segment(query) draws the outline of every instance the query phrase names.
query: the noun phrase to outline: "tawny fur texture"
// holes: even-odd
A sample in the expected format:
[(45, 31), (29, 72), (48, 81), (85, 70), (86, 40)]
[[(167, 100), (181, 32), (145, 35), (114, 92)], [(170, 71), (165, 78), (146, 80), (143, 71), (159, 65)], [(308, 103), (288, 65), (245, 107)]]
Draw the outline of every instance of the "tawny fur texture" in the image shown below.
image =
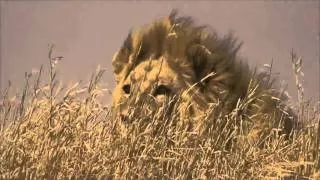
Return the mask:
[[(239, 102), (246, 104), (242, 112), (255, 123), (252, 128), (258, 133), (265, 128), (273, 128), (268, 121), (271, 116), (283, 120), (282, 126), (287, 134), (291, 131), (293, 123), (286, 112), (282, 112), (279, 108), (286, 98), (280, 91), (272, 90), (272, 84), (265, 80), (267, 76), (260, 75), (256, 75), (255, 72), (250, 70), (248, 64), (242, 60), (237, 54), (241, 44), (230, 34), (220, 38), (214, 30), (206, 26), (196, 26), (192, 17), (177, 17), (177, 11), (173, 11), (169, 16), (155, 21), (149, 25), (147, 25), (130, 33), (120, 49), (114, 56), (112, 63), (117, 84), (113, 94), (113, 109), (118, 112), (124, 117), (128, 117), (129, 110), (135, 105), (133, 101), (138, 95), (142, 99), (150, 98), (151, 107), (157, 107), (160, 105), (167, 104), (170, 98), (179, 95), (183, 102), (191, 105), (190, 108), (180, 113), (186, 116), (193, 116), (206, 111), (212, 103), (219, 103), (225, 112), (230, 112), (234, 110)], [(247, 98), (251, 92), (252, 99)], [(260, 116), (253, 116), (260, 113)]]

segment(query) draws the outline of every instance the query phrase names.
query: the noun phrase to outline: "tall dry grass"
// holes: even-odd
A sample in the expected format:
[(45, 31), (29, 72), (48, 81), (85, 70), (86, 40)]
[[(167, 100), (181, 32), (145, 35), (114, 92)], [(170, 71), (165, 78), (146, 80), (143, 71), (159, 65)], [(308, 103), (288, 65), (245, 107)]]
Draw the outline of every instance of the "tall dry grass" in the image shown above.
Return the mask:
[(10, 95), (10, 85), (2, 94), (0, 106), (1, 129), (0, 136), (0, 179), (7, 179), (152, 179), (282, 179), (319, 179), (320, 131), (319, 106), (313, 106), (303, 99), (303, 88), (300, 84), (301, 70), (301, 60), (292, 51), (291, 56), (294, 67), (294, 74), (297, 80), (299, 103), (298, 114), (303, 127), (294, 131), (290, 140), (277, 133), (277, 129), (267, 130), (268, 138), (264, 138), (253, 144), (242, 138), (247, 124), (240, 122), (236, 110), (226, 116), (221, 116), (223, 110), (217, 105), (211, 106), (207, 114), (200, 123), (201, 129), (196, 132), (189, 129), (191, 120), (185, 119), (181, 120), (175, 112), (169, 116), (158, 116), (167, 109), (163, 109), (144, 115), (138, 112), (148, 104), (137, 104), (131, 114), (131, 122), (127, 124), (121, 123), (119, 117), (113, 117), (109, 108), (99, 101), (101, 96), (106, 93), (100, 81), (104, 70), (98, 69), (92, 76), (87, 86), (76, 83), (71, 87), (65, 89), (57, 78), (56, 68), (59, 57), (52, 57), (52, 46), (49, 52), (49, 82), (42, 82), (43, 67), (36, 74), (26, 73), (25, 78), (25, 85), (19, 96)]

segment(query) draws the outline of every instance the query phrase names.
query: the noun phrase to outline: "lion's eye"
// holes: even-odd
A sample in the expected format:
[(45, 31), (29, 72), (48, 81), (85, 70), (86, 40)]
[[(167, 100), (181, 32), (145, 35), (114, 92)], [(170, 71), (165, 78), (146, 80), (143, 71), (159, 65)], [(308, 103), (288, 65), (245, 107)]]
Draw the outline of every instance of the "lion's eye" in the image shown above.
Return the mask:
[(153, 94), (154, 96), (161, 95), (167, 95), (171, 93), (171, 89), (164, 85), (159, 85), (155, 90)]
[(123, 86), (122, 89), (126, 94), (130, 94), (130, 92), (131, 88), (129, 84), (127, 84)]

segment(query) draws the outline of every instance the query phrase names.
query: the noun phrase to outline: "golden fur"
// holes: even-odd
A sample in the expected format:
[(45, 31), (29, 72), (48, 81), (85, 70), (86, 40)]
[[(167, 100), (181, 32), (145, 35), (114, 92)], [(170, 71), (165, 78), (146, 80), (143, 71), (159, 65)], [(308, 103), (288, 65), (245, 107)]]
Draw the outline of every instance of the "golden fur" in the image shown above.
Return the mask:
[[(220, 38), (215, 31), (205, 26), (196, 26), (191, 17), (178, 17), (175, 10), (169, 16), (155, 21), (149, 25), (130, 33), (121, 48), (114, 56), (112, 63), (117, 84), (113, 94), (113, 107), (125, 115), (128, 111), (130, 107), (130, 100), (138, 96), (145, 98), (152, 97), (152, 101), (155, 105), (165, 104), (170, 97), (184, 92), (181, 97), (185, 102), (192, 103), (192, 108), (199, 112), (207, 110), (210, 104), (219, 102), (223, 107), (226, 112), (231, 112), (236, 106), (239, 100), (243, 102), (248, 101), (248, 105), (244, 108), (243, 112), (249, 117), (259, 112), (267, 115), (278, 117), (284, 115), (278, 107), (286, 99), (280, 92), (271, 90), (271, 84), (264, 78), (267, 76), (257, 76), (254, 72), (250, 70), (246, 62), (243, 61), (236, 55), (241, 45), (231, 34)], [(269, 124), (266, 119), (259, 115), (257, 125), (259, 129), (263, 128), (264, 124)], [(292, 122), (289, 118), (285, 118), (284, 126), (288, 131), (292, 129)], [(247, 100), (248, 96), (255, 87), (253, 100)], [(273, 98), (277, 96), (280, 100)]]

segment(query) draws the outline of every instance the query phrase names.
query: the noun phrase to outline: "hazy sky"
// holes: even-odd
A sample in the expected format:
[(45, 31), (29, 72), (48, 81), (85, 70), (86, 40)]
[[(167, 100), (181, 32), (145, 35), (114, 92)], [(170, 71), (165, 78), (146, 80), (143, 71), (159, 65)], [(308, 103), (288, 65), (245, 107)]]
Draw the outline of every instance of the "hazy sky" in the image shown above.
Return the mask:
[(136, 2), (126, 1), (95, 1), (91, 2), (79, 1), (59, 1), (49, 0), (47, 1), (1, 1), (0, 54), (1, 89), (5, 86), (8, 80), (12, 80), (15, 86), (19, 87), (23, 82), (24, 72), (39, 68), (41, 64), (47, 65), (48, 44), (52, 43), (56, 45), (55, 54), (65, 57), (59, 65), (60, 78), (67, 84), (81, 80), (87, 80), (99, 64), (106, 69), (105, 80), (111, 90), (115, 86), (112, 73), (111, 60), (114, 52), (120, 47), (128, 32), (133, 27), (138, 27), (152, 21), (157, 18), (168, 15), (172, 8), (178, 8), (181, 14), (193, 16), (199, 24), (207, 24), (214, 27), (222, 36), (231, 30), (235, 32), (239, 39), (245, 42), (240, 52), (243, 56), (247, 57), (251, 64), (263, 65), (270, 62), (273, 57), (275, 66), (274, 71), (281, 73), (281, 78), (289, 84), (289, 92), (296, 98), (296, 92), (289, 53), (293, 47), (303, 59), (303, 70), (305, 74), (304, 80), (307, 96), (319, 99), (319, 1), (282, 1), (278, 2), (252, 1), (181, 1), (140, 1)]

